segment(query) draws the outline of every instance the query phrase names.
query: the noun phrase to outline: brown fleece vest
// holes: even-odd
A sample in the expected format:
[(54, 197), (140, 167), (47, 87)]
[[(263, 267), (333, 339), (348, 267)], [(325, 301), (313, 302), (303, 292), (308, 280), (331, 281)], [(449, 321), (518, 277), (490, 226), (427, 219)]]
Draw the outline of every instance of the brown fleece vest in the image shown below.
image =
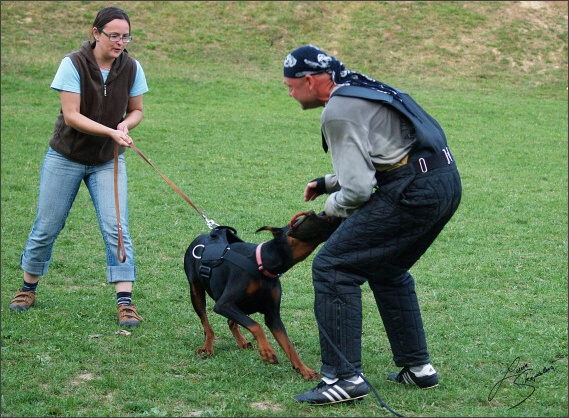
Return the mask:
[[(113, 129), (123, 120), (126, 113), (130, 91), (134, 83), (136, 72), (136, 64), (134, 59), (130, 58), (126, 50), (116, 59), (109, 73), (105, 83), (92, 51), (92, 47), (90, 41), (85, 41), (79, 50), (68, 55), (80, 75), (81, 93), (80, 113), (88, 118)], [(50, 147), (71, 160), (88, 165), (96, 165), (108, 162), (113, 159), (114, 141), (109, 137), (95, 136), (81, 132), (65, 124), (62, 111), (61, 110), (54, 127), (54, 131), (49, 143)], [(119, 153), (123, 153), (125, 149), (122, 145), (119, 149)]]

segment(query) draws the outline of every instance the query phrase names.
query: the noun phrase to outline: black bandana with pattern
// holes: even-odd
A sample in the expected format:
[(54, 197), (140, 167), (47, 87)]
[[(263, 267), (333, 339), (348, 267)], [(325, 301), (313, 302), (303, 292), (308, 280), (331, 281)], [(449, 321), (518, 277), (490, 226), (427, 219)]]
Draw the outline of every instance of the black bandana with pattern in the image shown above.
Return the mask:
[(335, 84), (339, 86), (359, 86), (369, 88), (389, 95), (403, 103), (396, 89), (378, 81), (361, 73), (351, 71), (346, 69), (343, 63), (334, 57), (327, 54), (314, 45), (304, 45), (291, 52), (286, 58), (284, 62), (284, 76), (288, 78), (300, 78), (310, 74), (328, 73), (332, 75), (332, 79)]

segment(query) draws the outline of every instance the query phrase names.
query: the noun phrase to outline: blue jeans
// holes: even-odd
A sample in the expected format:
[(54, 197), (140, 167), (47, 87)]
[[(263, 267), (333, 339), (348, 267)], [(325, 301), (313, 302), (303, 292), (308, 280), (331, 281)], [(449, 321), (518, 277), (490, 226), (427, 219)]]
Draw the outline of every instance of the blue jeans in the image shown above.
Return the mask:
[(99, 165), (91, 166), (71, 161), (49, 147), (40, 170), (39, 196), (35, 221), (25, 246), (20, 262), (21, 268), (28, 273), (39, 276), (47, 274), (55, 241), (64, 226), (82, 181), (86, 184), (95, 208), (101, 233), (106, 247), (107, 274), (109, 283), (124, 282), (134, 282), (136, 278), (136, 270), (134, 264), (134, 253), (129, 232), (126, 164), (123, 155), (119, 155), (119, 205), (126, 257), (125, 263), (120, 263), (117, 257), (118, 233), (114, 192), (114, 160)]

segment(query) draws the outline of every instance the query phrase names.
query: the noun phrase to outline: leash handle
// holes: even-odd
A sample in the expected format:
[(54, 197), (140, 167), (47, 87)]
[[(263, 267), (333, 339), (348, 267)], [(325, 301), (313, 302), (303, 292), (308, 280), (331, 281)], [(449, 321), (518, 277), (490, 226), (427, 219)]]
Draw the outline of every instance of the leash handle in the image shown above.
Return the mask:
[(219, 226), (214, 220), (210, 220), (206, 217), (204, 212), (197, 208), (197, 207), (175, 184), (157, 169), (139, 149), (133, 143), (129, 146), (160, 175), (179, 195), (199, 213), (205, 221), (209, 229), (213, 229), (215, 226)]
[(118, 143), (115, 142), (114, 153), (114, 188), (115, 204), (118, 233), (117, 258), (120, 263), (124, 263), (126, 260), (126, 251), (125, 251), (123, 234), (120, 216), (119, 198), (118, 179)]

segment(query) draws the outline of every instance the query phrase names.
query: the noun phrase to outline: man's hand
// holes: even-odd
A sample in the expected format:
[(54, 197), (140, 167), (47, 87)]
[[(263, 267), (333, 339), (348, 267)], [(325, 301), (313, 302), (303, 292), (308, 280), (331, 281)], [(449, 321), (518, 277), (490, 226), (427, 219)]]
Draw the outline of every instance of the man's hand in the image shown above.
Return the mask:
[(304, 192), (304, 201), (311, 201), (316, 199), (320, 195), (326, 193), (325, 179), (326, 178), (323, 177), (312, 180), (308, 183)]

